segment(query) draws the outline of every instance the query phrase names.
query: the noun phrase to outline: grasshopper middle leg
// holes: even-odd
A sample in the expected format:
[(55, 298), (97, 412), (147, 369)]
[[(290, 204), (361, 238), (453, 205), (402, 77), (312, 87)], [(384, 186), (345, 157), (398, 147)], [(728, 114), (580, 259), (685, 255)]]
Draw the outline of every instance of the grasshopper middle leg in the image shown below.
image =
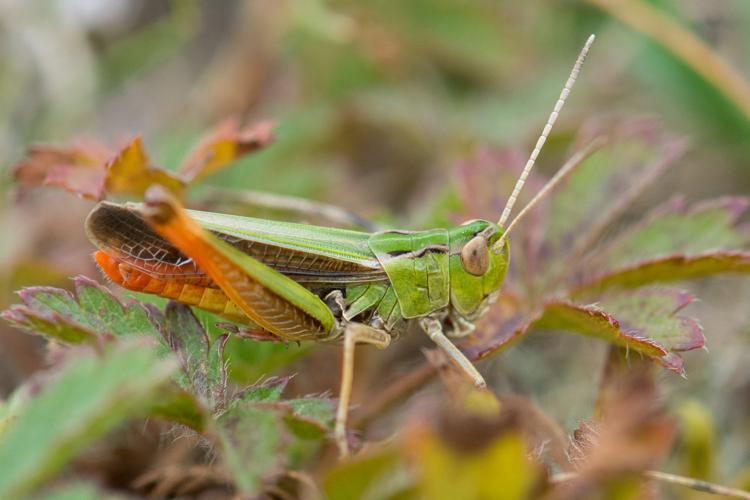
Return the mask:
[(344, 352), (342, 370), (341, 387), (335, 425), (335, 437), (340, 455), (346, 457), (349, 453), (349, 449), (346, 430), (346, 426), (352, 387), (355, 347), (357, 343), (367, 343), (383, 349), (389, 345), (391, 337), (387, 332), (358, 323), (349, 323), (346, 327), (344, 338)]

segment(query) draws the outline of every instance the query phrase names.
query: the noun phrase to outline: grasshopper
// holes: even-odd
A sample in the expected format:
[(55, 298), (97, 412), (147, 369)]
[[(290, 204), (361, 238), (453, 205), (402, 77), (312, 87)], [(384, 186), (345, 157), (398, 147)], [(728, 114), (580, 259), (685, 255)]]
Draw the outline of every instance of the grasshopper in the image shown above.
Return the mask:
[(343, 342), (344, 350), (340, 396), (335, 425), (335, 438), (341, 455), (349, 453), (346, 426), (352, 383), (355, 344), (364, 342), (384, 349), (414, 321), (480, 388), (486, 381), (450, 339), (470, 335), (476, 322), (497, 297), (508, 268), (509, 256), (508, 234), (521, 217), (562, 178), (563, 168), (504, 230), (515, 201), (575, 81), (593, 40), (593, 34), (586, 42), (497, 224), (486, 220), (472, 220), (453, 228), (418, 231), (387, 230), (373, 233), (188, 210), (164, 188), (155, 184), (146, 192), (143, 204), (100, 202), (86, 218), (86, 232), (98, 249), (94, 258), (104, 273), (112, 280), (127, 289), (155, 294), (210, 311), (246, 325), (260, 337), (296, 341)]

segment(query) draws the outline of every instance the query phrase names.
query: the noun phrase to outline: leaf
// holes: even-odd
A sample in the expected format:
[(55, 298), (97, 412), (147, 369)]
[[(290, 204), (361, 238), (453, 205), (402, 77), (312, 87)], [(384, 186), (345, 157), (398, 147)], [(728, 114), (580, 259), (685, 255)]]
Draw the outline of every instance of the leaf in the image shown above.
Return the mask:
[(691, 256), (681, 255), (674, 255), (637, 263), (629, 267), (613, 270), (591, 278), (575, 287), (571, 292), (572, 297), (588, 297), (601, 293), (610, 288), (636, 288), (655, 283), (663, 283), (695, 279), (722, 273), (750, 273), (750, 252), (734, 251), (722, 251)]
[(156, 184), (162, 185), (176, 195), (181, 196), (185, 186), (183, 182), (173, 174), (161, 168), (152, 165), (150, 160), (143, 147), (140, 137), (136, 137), (127, 145), (108, 163), (106, 175), (104, 182), (104, 190), (109, 195), (124, 195), (133, 197), (142, 198), (145, 192), (151, 185)]
[(70, 148), (57, 148), (40, 146), (32, 147), (27, 157), (14, 167), (14, 174), (19, 183), (26, 189), (42, 184), (55, 185), (87, 199), (101, 200), (110, 195), (121, 195), (135, 197), (141, 197), (150, 184), (161, 184), (177, 194), (181, 194), (184, 188), (183, 182), (173, 174), (161, 168), (152, 165), (144, 149), (140, 138), (136, 137), (122, 149), (113, 154), (110, 149), (102, 144), (90, 141), (82, 142)]
[(188, 389), (208, 407), (215, 411), (223, 407), (226, 402), (227, 378), (224, 359), (224, 348), (227, 338), (226, 334), (220, 336), (211, 344), (208, 335), (193, 313), (189, 306), (171, 301), (167, 305), (163, 316), (160, 322), (162, 334), (167, 344), (179, 361), (184, 378), (180, 383), (184, 388)]
[[(456, 185), (463, 208), (461, 215), (462, 220), (481, 218), (495, 220), (501, 213), (506, 201), (497, 195), (509, 196), (517, 180), (523, 169), (526, 159), (524, 153), (514, 149), (496, 150), (485, 148), (478, 151), (467, 159), (459, 163), (456, 169)], [(525, 185), (517, 200), (517, 206), (523, 206), (530, 201), (534, 193), (538, 192), (544, 185), (544, 179), (533, 169), (528, 175)]]
[(221, 454), (239, 490), (248, 495), (259, 493), (264, 482), (270, 480), (280, 473), (286, 460), (285, 448), (286, 440), (284, 425), (277, 412), (270, 408), (246, 405), (235, 407), (229, 412), (221, 417), (218, 430)]
[(55, 185), (86, 198), (99, 200), (102, 196), (102, 185), (104, 172), (102, 167), (111, 153), (106, 146), (96, 141), (80, 141), (67, 148), (47, 146), (34, 146), (30, 147), (26, 157), (13, 167), (13, 175), (22, 192), (42, 184)]
[(610, 140), (609, 147), (599, 150), (569, 175), (563, 185), (550, 195), (549, 205), (543, 234), (546, 246), (553, 250), (557, 260), (562, 260), (575, 241), (584, 237), (586, 232), (597, 225), (600, 218), (612, 219), (611, 209), (632, 200), (650, 185), (642, 185), (642, 179), (653, 179), (662, 174), (673, 165), (684, 149), (683, 143), (665, 135), (655, 121), (647, 119), (639, 119), (613, 125), (588, 124), (578, 141), (578, 145), (588, 144), (593, 138), (603, 136)]
[(4, 311), (0, 315), (14, 326), (32, 333), (41, 334), (55, 340), (72, 344), (93, 341), (105, 335), (120, 337), (139, 335), (145, 335), (155, 339), (160, 339), (159, 331), (149, 317), (145, 308), (135, 301), (121, 302), (106, 289), (90, 279), (83, 276), (79, 276), (74, 279), (75, 294), (71, 294), (65, 290), (47, 287), (31, 287), (18, 292), (24, 305), (15, 305)]
[(688, 293), (674, 289), (650, 288), (609, 294), (602, 298), (601, 306), (618, 319), (621, 328), (626, 330), (639, 332), (658, 343), (669, 351), (685, 351), (702, 348), (705, 342), (701, 326), (691, 318), (677, 314), (694, 301), (695, 297)]
[(130, 416), (142, 414), (161, 398), (162, 392), (176, 366), (169, 360), (159, 360), (151, 346), (130, 343), (106, 349), (102, 357), (90, 353), (72, 358), (43, 390), (25, 405), (0, 441), (0, 498), (17, 498), (27, 495), (53, 475), (89, 443), (113, 428)]
[(297, 399), (289, 400), (284, 401), (284, 405), (288, 408), (288, 413), (284, 418), (288, 428), (296, 437), (307, 440), (322, 440), (333, 427), (334, 415), (336, 407), (334, 401), (329, 398), (319, 397), (306, 397)]
[(559, 330), (582, 334), (605, 340), (613, 344), (632, 349), (652, 357), (660, 358), (667, 355), (667, 350), (654, 341), (641, 335), (636, 331), (630, 331), (622, 329), (617, 319), (596, 306), (584, 306), (563, 302), (552, 302), (547, 304), (541, 316), (531, 323), (527, 329)]
[(518, 429), (506, 422), (487, 421), (483, 423), (463, 420), (462, 425), (471, 426), (471, 430), (464, 428), (457, 432), (473, 432), (479, 440), (470, 439), (463, 443), (449, 438), (451, 432), (444, 430), (416, 430), (409, 436), (407, 453), (411, 456), (420, 472), (417, 482), (418, 490), (423, 498), (438, 499), (474, 499), (495, 498), (500, 491), (504, 498), (513, 499), (530, 498), (540, 476), (540, 467), (529, 458), (527, 447)]
[(688, 207), (683, 198), (677, 197), (645, 217), (643, 221), (623, 232), (596, 252), (596, 261), (605, 263), (610, 267), (628, 267), (639, 261), (652, 260), (677, 254), (684, 255), (693, 255), (743, 247), (749, 241), (748, 234), (739, 231), (736, 227), (737, 220), (748, 207), (748, 199), (740, 197), (728, 197), (701, 202)]
[(676, 290), (664, 289), (647, 289), (609, 295), (602, 300), (601, 305), (584, 306), (563, 302), (553, 302), (547, 304), (542, 315), (529, 326), (529, 330), (536, 329), (558, 330), (584, 334), (605, 340), (615, 345), (639, 352), (655, 359), (667, 368), (680, 374), (684, 374), (682, 359), (675, 353), (702, 347), (704, 343), (702, 328), (695, 320), (675, 314), (694, 300), (693, 296)]
[(204, 407), (203, 403), (196, 395), (181, 388), (176, 384), (163, 394), (158, 402), (153, 405), (149, 410), (149, 415), (155, 417), (161, 418), (186, 426), (198, 432), (204, 432), (207, 425), (211, 412)]
[(282, 470), (282, 465), (298, 462), (303, 457), (309, 457), (331, 430), (335, 405), (332, 400), (320, 397), (310, 397), (281, 401), (281, 394), (289, 381), (288, 377), (270, 379), (245, 389), (233, 397), (226, 410), (217, 421), (219, 435), (225, 461), (237, 484), (246, 493), (257, 493), (263, 483), (271, 479)]
[(274, 122), (264, 121), (249, 127), (241, 128), (236, 120), (229, 119), (219, 124), (205, 139), (204, 138), (186, 159), (180, 170), (181, 178), (187, 183), (191, 183), (213, 174), (238, 160), (244, 156), (263, 148), (272, 143), (275, 138), (273, 131), (275, 127)]
[(646, 491), (640, 472), (655, 468), (669, 453), (674, 435), (674, 423), (665, 415), (658, 402), (655, 380), (652, 373), (640, 363), (633, 363), (623, 355), (622, 350), (611, 349), (602, 385), (600, 417), (598, 421), (581, 423), (570, 440), (569, 456), (577, 471), (573, 479), (556, 487), (551, 496), (555, 500), (586, 498), (643, 498)]
[(286, 387), (291, 377), (272, 377), (263, 382), (246, 388), (238, 394), (237, 399), (240, 402), (250, 403), (251, 402), (274, 402), (279, 400), (283, 391)]
[(325, 497), (331, 500), (344, 500), (364, 498), (382, 499), (389, 498), (413, 498), (415, 494), (412, 475), (406, 460), (395, 446), (381, 445), (375, 449), (360, 453), (348, 460), (339, 462), (336, 466), (326, 473), (323, 480), (323, 489), (325, 493)]
[(498, 353), (505, 349), (521, 338), (526, 331), (530, 320), (525, 313), (519, 311), (515, 302), (516, 298), (507, 293), (501, 293), (497, 304), (491, 308), (480, 320), (474, 333), (466, 338), (461, 340), (458, 345), (462, 352), (471, 360), (479, 360)]

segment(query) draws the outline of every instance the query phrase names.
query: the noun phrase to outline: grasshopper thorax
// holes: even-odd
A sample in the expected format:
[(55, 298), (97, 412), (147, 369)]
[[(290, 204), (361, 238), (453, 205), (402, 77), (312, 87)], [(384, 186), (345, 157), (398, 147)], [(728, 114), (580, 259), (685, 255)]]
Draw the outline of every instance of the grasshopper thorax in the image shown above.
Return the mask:
[(503, 282), (508, 268), (509, 252), (507, 239), (498, 252), (492, 248), (503, 233), (502, 229), (495, 223), (484, 220), (472, 220), (449, 230), (450, 254), (449, 269), (450, 273), (451, 305), (458, 314), (467, 319), (474, 320), (483, 313), (490, 299), (500, 288)]

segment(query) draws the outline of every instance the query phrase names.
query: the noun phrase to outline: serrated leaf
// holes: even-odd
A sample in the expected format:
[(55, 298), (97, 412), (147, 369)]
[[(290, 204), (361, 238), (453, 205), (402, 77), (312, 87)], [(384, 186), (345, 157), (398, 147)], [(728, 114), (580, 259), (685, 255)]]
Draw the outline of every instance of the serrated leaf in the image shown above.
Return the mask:
[(110, 430), (130, 416), (145, 413), (161, 396), (161, 391), (176, 367), (171, 360), (159, 360), (151, 345), (131, 344), (108, 348), (102, 357), (90, 353), (71, 359), (60, 373), (35, 397), (26, 404), (6, 432), (0, 443), (0, 498), (17, 498), (28, 494), (54, 474), (90, 442)]
[(687, 351), (704, 347), (705, 341), (701, 327), (694, 319), (677, 314), (694, 301), (696, 297), (683, 291), (674, 289), (653, 288), (609, 294), (602, 298), (600, 304), (604, 309), (617, 318), (622, 329), (641, 332), (669, 351)]
[(280, 398), (281, 394), (288, 384), (290, 377), (272, 377), (260, 383), (244, 389), (237, 396), (238, 402), (248, 403), (253, 402), (277, 402)]
[(45, 335), (55, 340), (67, 343), (76, 343), (89, 342), (107, 334), (119, 337), (142, 335), (160, 339), (159, 330), (150, 319), (145, 308), (135, 301), (130, 301), (122, 303), (105, 288), (92, 280), (83, 276), (74, 278), (75, 294), (59, 289), (47, 287), (33, 287), (22, 290), (19, 294), (24, 304), (13, 306), (2, 313), (2, 317), (18, 328), (34, 333)]
[(205, 398), (210, 392), (208, 388), (208, 370), (207, 361), (209, 349), (209, 338), (193, 314), (188, 306), (170, 300), (164, 311), (163, 334), (168, 345), (177, 358), (187, 379), (187, 385), (198, 395)]
[(600, 308), (595, 306), (584, 306), (563, 302), (553, 302), (547, 304), (541, 316), (531, 323), (528, 329), (542, 329), (566, 331), (590, 336), (604, 340), (619, 346), (626, 347), (653, 357), (661, 358), (667, 354), (667, 350), (654, 341), (635, 331), (628, 331), (621, 328), (617, 319)]
[(283, 404), (289, 409), (289, 413), (285, 417), (285, 422), (292, 433), (297, 437), (308, 440), (322, 440), (332, 428), (333, 424), (334, 414), (336, 406), (333, 400), (319, 397), (309, 397), (283, 401)]
[(230, 119), (220, 124), (203, 140), (198, 145), (185, 161), (180, 170), (180, 175), (185, 182), (190, 183), (210, 175), (240, 159), (244, 156), (264, 147), (274, 141), (274, 123), (269, 121), (261, 122), (246, 128), (241, 128), (236, 120)]
[(528, 330), (537, 329), (557, 330), (583, 334), (605, 340), (613, 344), (654, 358), (667, 368), (680, 374), (684, 374), (683, 363), (677, 352), (703, 347), (704, 341), (701, 327), (695, 320), (675, 314), (695, 299), (691, 295), (675, 290), (645, 290), (607, 295), (600, 304), (584, 306), (563, 302), (548, 303), (540, 317), (530, 324)]
[(750, 273), (750, 252), (732, 251), (718, 252), (691, 256), (681, 255), (674, 255), (637, 263), (631, 266), (618, 269), (593, 277), (575, 287), (571, 292), (572, 297), (584, 297), (598, 294), (610, 288), (636, 288), (655, 283), (664, 283), (695, 279), (722, 273)]
[(295, 415), (315, 420), (325, 425), (330, 427), (333, 421), (334, 413), (336, 406), (332, 399), (321, 397), (307, 397), (289, 400), (283, 402), (292, 408)]

